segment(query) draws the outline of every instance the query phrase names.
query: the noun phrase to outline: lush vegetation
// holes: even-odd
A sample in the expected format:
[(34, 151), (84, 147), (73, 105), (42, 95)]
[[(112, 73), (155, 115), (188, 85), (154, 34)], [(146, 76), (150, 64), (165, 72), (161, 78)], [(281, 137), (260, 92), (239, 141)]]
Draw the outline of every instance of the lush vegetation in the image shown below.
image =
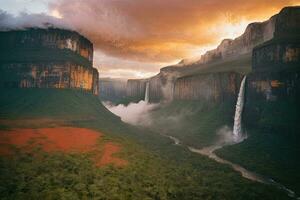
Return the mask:
[(157, 132), (164, 134), (175, 136), (179, 139), (185, 144), (195, 147), (199, 148), (213, 144), (217, 138), (216, 131), (226, 125), (232, 128), (234, 111), (234, 107), (233, 103), (225, 102), (227, 103), (213, 103), (197, 101), (174, 101), (168, 104), (162, 105), (156, 110), (152, 111), (151, 116), (152, 125), (150, 128)]
[(247, 102), (245, 113), (244, 112), (246, 130), (249, 137), (247, 140), (242, 143), (233, 146), (229, 146), (217, 151), (217, 154), (227, 159), (245, 166), (250, 169), (272, 178), (299, 193), (300, 189), (300, 184), (298, 180), (300, 179), (300, 162), (299, 158), (300, 152), (299, 143), (300, 139), (299, 130), (300, 126), (299, 121), (300, 108), (297, 99), (293, 98), (271, 102), (259, 101), (251, 102)]
[(175, 161), (160, 159), (156, 156), (147, 153), (143, 153), (139, 150), (134, 154), (134, 158), (130, 158), (131, 164), (124, 168), (117, 168), (110, 166), (100, 168), (94, 167), (94, 165), (87, 155), (77, 154), (60, 154), (62, 153), (48, 154), (39, 151), (32, 154), (19, 152), (12, 158), (8, 158), (4, 157), (0, 159), (0, 181), (1, 199), (108, 199), (213, 199), (286, 199), (285, 194), (279, 193), (269, 186), (258, 185), (242, 179), (234, 173), (229, 168), (221, 166), (217, 166), (212, 162), (205, 159), (198, 163), (198, 167), (196, 168), (190, 164), (180, 164)]
[(180, 146), (176, 146), (168, 139), (143, 128), (134, 127), (124, 124), (116, 117), (107, 111), (100, 103), (97, 97), (71, 90), (15, 89), (13, 90), (1, 90), (0, 104), (1, 128), (33, 127), (29, 124), (7, 123), (7, 120), (12, 121), (33, 119), (37, 121), (42, 118), (47, 118), (64, 120), (67, 125), (86, 127), (102, 131), (105, 135), (105, 139), (120, 143), (123, 150), (120, 156), (129, 161), (129, 165), (122, 168), (117, 168), (110, 166), (98, 168), (93, 163), (89, 154), (78, 154), (46, 153), (33, 149), (31, 153), (16, 149), (16, 154), (11, 157), (2, 156), (0, 160), (0, 189), (1, 199), (130, 199), (287, 199), (286, 194), (272, 187), (246, 180), (228, 166), (219, 164), (205, 157), (195, 154)]

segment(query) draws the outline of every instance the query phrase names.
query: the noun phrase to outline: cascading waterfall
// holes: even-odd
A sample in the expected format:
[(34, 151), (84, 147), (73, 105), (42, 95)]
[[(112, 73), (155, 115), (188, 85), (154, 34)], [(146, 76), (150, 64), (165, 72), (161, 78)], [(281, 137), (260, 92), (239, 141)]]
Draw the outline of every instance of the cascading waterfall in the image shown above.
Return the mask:
[(147, 103), (149, 103), (149, 82), (147, 82), (146, 85), (145, 96), (144, 101)]
[(233, 135), (231, 133), (230, 142), (226, 142), (222, 141), (211, 146), (209, 146), (199, 149), (189, 146), (187, 146), (175, 137), (168, 135), (163, 135), (170, 138), (174, 143), (174, 145), (178, 145), (185, 146), (192, 152), (206, 156), (220, 163), (229, 165), (236, 171), (240, 173), (244, 177), (250, 180), (271, 185), (277, 188), (286, 192), (288, 196), (298, 200), (300, 200), (300, 197), (297, 197), (296, 193), (283, 185), (279, 183), (274, 181), (274, 180), (258, 174), (254, 172), (250, 171), (243, 167), (230, 161), (224, 159), (215, 154), (214, 151), (222, 148), (227, 145), (230, 145), (238, 143), (245, 139), (246, 139), (246, 135), (242, 135), (242, 115), (244, 103), (245, 89), (246, 76), (245, 75), (241, 83), (239, 92), (237, 100), (234, 120)]
[(242, 114), (244, 105), (244, 101), (245, 89), (246, 76), (245, 75), (241, 83), (239, 92), (236, 107), (234, 121), (233, 134), (235, 141), (238, 141), (242, 139)]

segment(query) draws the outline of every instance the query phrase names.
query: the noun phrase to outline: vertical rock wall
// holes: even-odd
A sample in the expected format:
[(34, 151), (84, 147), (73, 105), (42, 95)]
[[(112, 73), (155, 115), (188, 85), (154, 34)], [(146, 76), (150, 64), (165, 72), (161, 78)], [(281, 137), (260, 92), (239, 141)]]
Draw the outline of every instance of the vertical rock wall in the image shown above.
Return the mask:
[(82, 66), (71, 63), (25, 63), (27, 64), (21, 63), (23, 64), (6, 64), (1, 66), (0, 83), (0, 87), (9, 87), (32, 88), (75, 88), (93, 92), (94, 94), (98, 94), (98, 87), (96, 86), (98, 83), (98, 73), (95, 69)]
[(295, 71), (281, 71), (280, 73), (276, 72), (265, 72), (253, 73), (248, 76), (247, 85), (247, 99), (250, 101), (255, 101), (259, 100), (268, 101), (275, 101), (286, 98), (291, 97), (295, 98), (300, 95), (300, 71), (299, 69)]
[(202, 74), (194, 76), (182, 77), (178, 79), (175, 83), (174, 95), (174, 99), (185, 100), (202, 100), (207, 101), (222, 102), (226, 100), (233, 101), (235, 100), (239, 89), (239, 85), (241, 80), (243, 76), (240, 74), (232, 72), (228, 72), (224, 73), (214, 73)]
[(143, 100), (145, 96), (146, 82), (148, 81), (145, 79), (130, 79), (127, 81), (126, 94), (129, 97), (135, 98), (133, 99)]
[(98, 71), (92, 67), (93, 57), (93, 44), (88, 40), (76, 32), (58, 29), (35, 29), (22, 30), (4, 31), (0, 32), (0, 87), (43, 88), (75, 88), (91, 92), (96, 95), (98, 94)]
[(48, 29), (39, 29), (31, 28), (33, 29), (22, 30), (8, 31), (4, 31), (0, 32), (0, 44), (1, 42), (0, 48), (9, 49), (26, 49), (30, 48), (30, 49), (34, 48), (39, 49), (49, 48), (54, 49), (68, 49), (92, 62), (93, 60), (93, 44), (87, 39), (76, 32), (67, 30), (57, 29), (52, 28)]

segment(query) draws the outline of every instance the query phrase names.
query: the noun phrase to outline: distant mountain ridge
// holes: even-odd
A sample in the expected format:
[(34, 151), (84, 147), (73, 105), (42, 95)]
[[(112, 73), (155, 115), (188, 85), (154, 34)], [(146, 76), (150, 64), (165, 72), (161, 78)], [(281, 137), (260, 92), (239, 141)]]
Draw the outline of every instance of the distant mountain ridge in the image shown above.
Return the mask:
[[(216, 49), (210, 50), (203, 54), (199, 59), (195, 61), (191, 61), (190, 59), (184, 59), (174, 66), (180, 67), (185, 66), (197, 64), (206, 64), (217, 61), (230, 58), (235, 57), (246, 54), (251, 54), (254, 47), (267, 41), (272, 39), (275, 35), (276, 36), (284, 34), (286, 33), (278, 31), (281, 30), (287, 30), (283, 28), (285, 26), (297, 26), (297, 19), (300, 19), (299, 12), (296, 11), (300, 9), (299, 5), (294, 7), (286, 7), (282, 9), (279, 13), (274, 15), (266, 21), (250, 23), (245, 30), (243, 34), (238, 37), (234, 39), (225, 39), (218, 45)], [(288, 21), (289, 25), (286, 23)]]

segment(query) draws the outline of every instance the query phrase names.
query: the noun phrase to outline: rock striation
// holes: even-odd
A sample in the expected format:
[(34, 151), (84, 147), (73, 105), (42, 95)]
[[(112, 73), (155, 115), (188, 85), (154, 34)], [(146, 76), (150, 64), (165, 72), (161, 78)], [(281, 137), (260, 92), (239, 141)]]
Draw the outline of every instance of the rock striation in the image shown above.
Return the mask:
[(147, 79), (129, 79), (127, 82), (126, 90), (126, 94), (127, 96), (132, 98), (133, 99), (143, 100), (145, 96), (146, 85)]
[(93, 63), (93, 44), (87, 39), (76, 32), (72, 31), (53, 28), (45, 29), (31, 28), (24, 30), (13, 30), (0, 32), (0, 81), (0, 87), (40, 88), (73, 88), (91, 92), (96, 95), (98, 94), (98, 71), (92, 67)]
[(239, 84), (242, 78), (242, 75), (237, 73), (231, 72), (224, 73), (220, 73), (200, 74), (195, 76), (191, 76), (178, 78), (175, 84), (174, 95), (174, 99), (187, 100), (200, 100), (212, 102), (222, 102), (226, 101), (235, 102), (237, 95), (239, 91)]

